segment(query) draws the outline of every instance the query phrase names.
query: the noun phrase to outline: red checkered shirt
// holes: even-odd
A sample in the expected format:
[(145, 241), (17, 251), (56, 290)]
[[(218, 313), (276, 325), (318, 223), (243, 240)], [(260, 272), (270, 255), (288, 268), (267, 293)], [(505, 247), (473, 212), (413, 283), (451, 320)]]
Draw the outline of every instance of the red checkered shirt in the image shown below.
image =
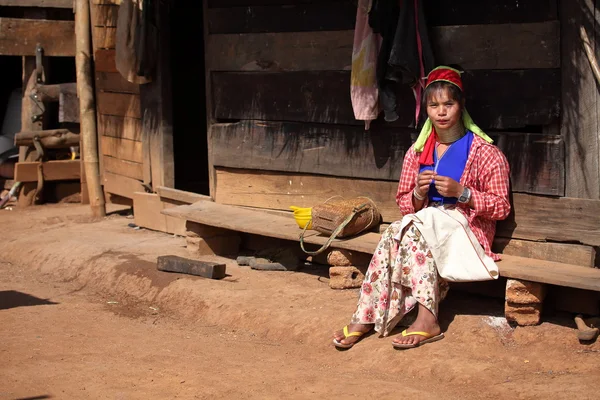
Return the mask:
[[(495, 260), (500, 260), (500, 255), (491, 252), (491, 247), (496, 229), (496, 221), (505, 219), (509, 215), (511, 208), (509, 200), (509, 164), (503, 153), (495, 146), (474, 135), (469, 155), (460, 182), (464, 186), (470, 189), (473, 202), (473, 208), (466, 204), (458, 204), (458, 209), (465, 215), (474, 234), (488, 255)], [(396, 200), (402, 215), (415, 213), (412, 197), (420, 167), (419, 160), (419, 155), (412, 146), (405, 155)], [(429, 199), (426, 199), (425, 208)]]

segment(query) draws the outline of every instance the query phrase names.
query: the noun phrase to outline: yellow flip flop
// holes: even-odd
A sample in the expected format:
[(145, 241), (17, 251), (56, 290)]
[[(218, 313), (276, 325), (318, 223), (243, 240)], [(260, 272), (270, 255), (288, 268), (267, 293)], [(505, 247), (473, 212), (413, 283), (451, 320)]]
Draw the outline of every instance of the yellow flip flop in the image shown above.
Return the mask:
[(434, 342), (440, 340), (444, 338), (443, 332), (437, 335), (433, 335), (427, 332), (422, 332), (418, 331), (412, 332), (408, 332), (405, 330), (400, 334), (404, 337), (417, 335), (420, 336), (425, 337), (425, 339), (415, 344), (403, 344), (392, 342), (394, 348), (399, 349), (409, 349), (418, 347), (425, 344)]
[[(345, 326), (343, 329), (344, 338), (353, 337), (359, 337), (359, 338), (364, 335), (364, 334), (365, 333), (356, 331), (357, 332), (349, 332), (348, 330), (348, 326)], [(333, 342), (335, 346), (335, 347), (343, 349), (348, 349), (358, 342), (358, 341), (349, 344), (345, 344), (338, 341), (334, 337)]]

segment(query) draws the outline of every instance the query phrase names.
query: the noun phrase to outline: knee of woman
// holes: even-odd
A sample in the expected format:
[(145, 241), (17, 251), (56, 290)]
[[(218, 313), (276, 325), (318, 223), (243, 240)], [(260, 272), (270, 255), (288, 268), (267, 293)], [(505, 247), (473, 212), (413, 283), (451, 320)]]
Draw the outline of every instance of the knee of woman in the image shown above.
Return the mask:
[(385, 234), (389, 235), (390, 234), (394, 236), (400, 231), (401, 227), (401, 221), (397, 221), (392, 223), (387, 227), (387, 228), (384, 233)]

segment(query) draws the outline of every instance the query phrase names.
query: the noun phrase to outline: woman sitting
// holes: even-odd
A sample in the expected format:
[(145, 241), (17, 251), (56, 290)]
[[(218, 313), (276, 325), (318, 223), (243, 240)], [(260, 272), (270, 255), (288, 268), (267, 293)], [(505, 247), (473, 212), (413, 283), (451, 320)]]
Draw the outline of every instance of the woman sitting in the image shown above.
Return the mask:
[[(452, 274), (466, 266), (489, 274), (488, 279), (498, 278), (495, 262), (501, 258), (490, 251), (497, 220), (505, 219), (510, 212), (509, 193), (509, 166), (505, 157), (492, 141), (472, 120), (464, 107), (463, 87), (460, 72), (452, 68), (443, 66), (432, 70), (428, 77), (424, 97), (428, 118), (417, 140), (405, 155), (396, 199), (403, 219), (392, 224), (382, 236), (371, 261), (361, 289), (357, 308), (348, 326), (334, 334), (334, 345), (339, 348), (350, 348), (366, 333), (373, 329), (385, 337), (416, 306), (418, 310), (417, 318), (412, 325), (393, 340), (393, 346), (400, 349), (411, 348), (444, 338), (438, 323), (438, 306), (449, 290), (447, 282), (440, 274), (453, 278)], [(461, 270), (459, 280), (469, 280)]]

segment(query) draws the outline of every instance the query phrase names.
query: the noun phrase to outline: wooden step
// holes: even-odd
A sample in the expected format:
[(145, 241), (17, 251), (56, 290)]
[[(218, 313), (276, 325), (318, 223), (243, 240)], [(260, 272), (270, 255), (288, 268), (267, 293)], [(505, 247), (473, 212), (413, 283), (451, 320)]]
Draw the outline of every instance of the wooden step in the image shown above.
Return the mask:
[[(198, 223), (247, 233), (288, 240), (298, 241), (301, 230), (292, 218), (205, 201), (163, 210), (163, 214), (184, 219)], [(510, 278), (596, 291), (600, 291), (600, 269), (591, 268), (522, 257), (503, 255), (503, 260), (498, 263), (501, 276)], [(372, 254), (375, 250), (381, 234), (369, 232), (359, 236), (347, 239), (335, 240), (330, 247), (357, 251)], [(314, 231), (307, 231), (305, 238), (306, 243), (321, 245), (326, 242), (327, 238)]]

